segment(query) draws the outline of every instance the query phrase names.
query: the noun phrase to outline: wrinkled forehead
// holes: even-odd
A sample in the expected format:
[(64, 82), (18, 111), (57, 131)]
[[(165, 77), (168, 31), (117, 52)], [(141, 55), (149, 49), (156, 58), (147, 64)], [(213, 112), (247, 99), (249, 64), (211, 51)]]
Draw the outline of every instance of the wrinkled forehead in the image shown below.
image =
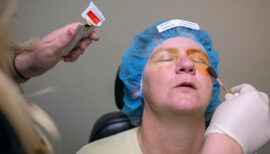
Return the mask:
[(191, 49), (203, 52), (204, 53), (206, 53), (205, 49), (198, 43), (194, 41), (191, 39), (183, 37), (173, 37), (175, 38), (171, 38), (163, 42), (155, 48), (151, 54), (152, 55), (157, 52), (158, 52), (163, 49), (167, 49), (171, 48), (175, 49), (179, 51), (186, 51)]

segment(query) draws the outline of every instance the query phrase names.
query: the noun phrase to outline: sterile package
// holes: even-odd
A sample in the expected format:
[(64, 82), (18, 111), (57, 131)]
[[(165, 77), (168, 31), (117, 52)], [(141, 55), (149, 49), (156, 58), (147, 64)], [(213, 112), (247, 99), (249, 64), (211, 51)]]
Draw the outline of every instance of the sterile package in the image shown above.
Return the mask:
[(76, 29), (76, 35), (72, 42), (66, 47), (64, 48), (62, 52), (62, 56), (66, 56), (70, 54), (69, 53), (80, 45), (80, 41), (87, 37), (94, 31), (95, 27), (100, 27), (104, 21), (105, 19), (105, 18), (102, 13), (95, 5), (91, 0), (90, 4), (87, 9), (83, 11), (81, 15), (83, 19), (88, 23), (84, 25), (79, 25)]

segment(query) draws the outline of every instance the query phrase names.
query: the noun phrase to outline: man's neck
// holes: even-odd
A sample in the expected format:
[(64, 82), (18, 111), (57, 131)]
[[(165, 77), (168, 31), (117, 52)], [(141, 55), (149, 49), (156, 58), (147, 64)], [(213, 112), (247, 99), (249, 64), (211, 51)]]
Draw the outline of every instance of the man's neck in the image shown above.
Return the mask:
[(198, 154), (202, 148), (204, 137), (203, 137), (205, 130), (205, 123), (203, 119), (179, 118), (175, 118), (169, 119), (157, 117), (153, 114), (149, 114), (145, 111), (143, 115), (143, 120), (140, 128), (137, 135), (139, 143), (141, 149), (144, 154), (182, 154), (180, 153), (187, 154)]

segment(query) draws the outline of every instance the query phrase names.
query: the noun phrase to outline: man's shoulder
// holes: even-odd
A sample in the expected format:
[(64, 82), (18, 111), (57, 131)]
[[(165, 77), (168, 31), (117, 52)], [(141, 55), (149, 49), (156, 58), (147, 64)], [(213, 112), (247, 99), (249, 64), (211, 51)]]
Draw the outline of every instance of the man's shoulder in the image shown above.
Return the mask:
[[(125, 131), (121, 133), (116, 134), (112, 136), (102, 139), (96, 141), (88, 144), (84, 146), (80, 149), (77, 154), (89, 154), (93, 153), (97, 154), (101, 153), (104, 154), (125, 153), (129, 153), (129, 149), (130, 145), (128, 145), (132, 142), (134, 142), (134, 136), (136, 136), (137, 128), (133, 128), (133, 129)], [(137, 140), (136, 141), (137, 143)]]

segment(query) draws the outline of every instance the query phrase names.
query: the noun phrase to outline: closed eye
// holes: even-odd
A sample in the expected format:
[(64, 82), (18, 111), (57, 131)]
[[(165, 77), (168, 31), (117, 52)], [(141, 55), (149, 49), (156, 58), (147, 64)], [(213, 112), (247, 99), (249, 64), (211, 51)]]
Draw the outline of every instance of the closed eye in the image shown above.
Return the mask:
[(193, 57), (192, 55), (190, 58), (194, 63), (204, 64), (208, 64), (208, 60), (207, 62), (205, 59), (198, 56), (194, 57), (196, 56)]
[(152, 56), (151, 54), (151, 58), (150, 58), (152, 62), (170, 62), (176, 60), (178, 56), (178, 50), (174, 48), (162, 48), (158, 49)]
[(158, 57), (157, 58), (157, 62), (169, 62), (175, 60), (175, 56), (173, 55), (167, 54), (163, 54)]
[(198, 52), (191, 54), (190, 53), (189, 58), (195, 63), (208, 65), (209, 63), (209, 61), (207, 55), (201, 54), (203, 53), (196, 53)]
[(203, 64), (207, 64), (205, 61), (193, 60), (192, 59), (193, 62)]
[(167, 59), (161, 59), (158, 61), (162, 62), (171, 61), (175, 59), (173, 58), (169, 58)]

